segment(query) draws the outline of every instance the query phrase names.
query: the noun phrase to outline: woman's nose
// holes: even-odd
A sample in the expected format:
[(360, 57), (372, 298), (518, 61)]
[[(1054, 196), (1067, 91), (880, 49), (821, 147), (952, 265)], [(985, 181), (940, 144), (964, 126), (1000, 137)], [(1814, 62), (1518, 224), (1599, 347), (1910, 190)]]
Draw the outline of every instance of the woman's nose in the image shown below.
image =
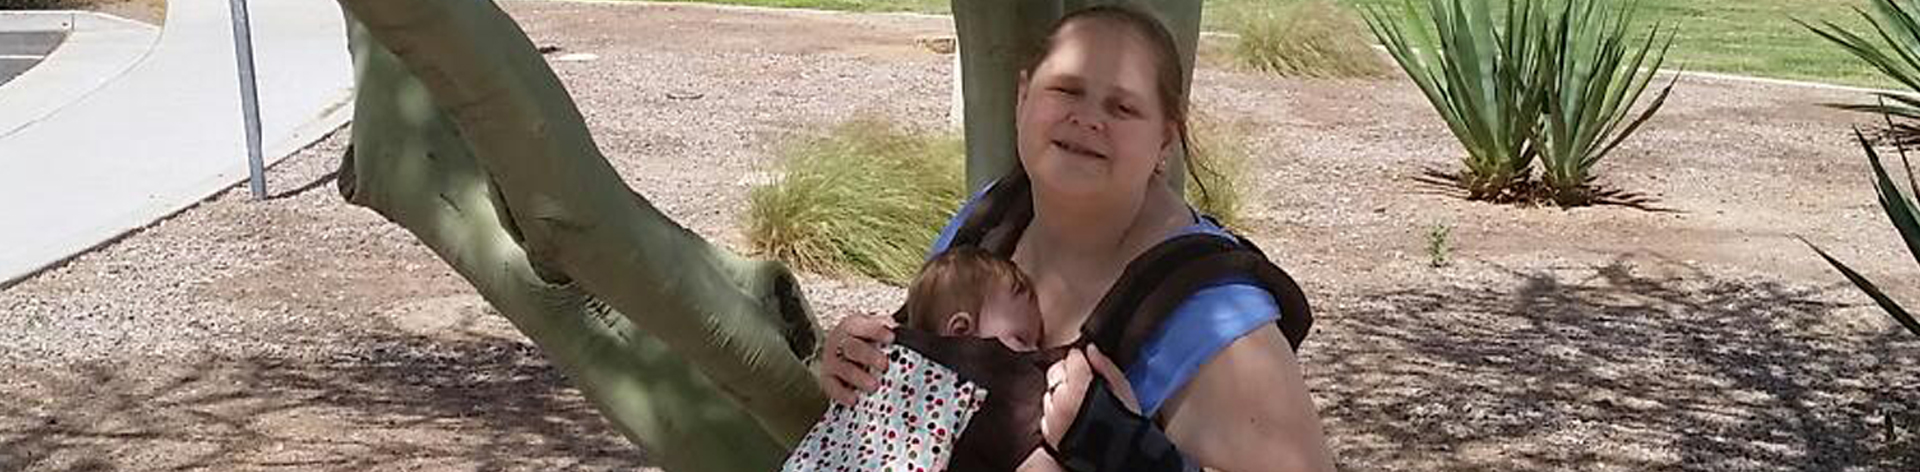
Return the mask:
[(1074, 125), (1083, 127), (1091, 131), (1098, 132), (1103, 131), (1107, 121), (1102, 117), (1098, 116), (1098, 112), (1089, 110), (1083, 108), (1074, 110), (1069, 115), (1069, 122)]

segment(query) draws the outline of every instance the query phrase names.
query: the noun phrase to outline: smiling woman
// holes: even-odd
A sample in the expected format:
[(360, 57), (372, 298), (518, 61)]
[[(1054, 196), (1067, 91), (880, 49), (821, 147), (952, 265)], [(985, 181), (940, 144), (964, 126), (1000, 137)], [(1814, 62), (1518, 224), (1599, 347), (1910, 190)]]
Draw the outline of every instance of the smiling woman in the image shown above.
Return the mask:
[[(1198, 214), (1170, 183), (1169, 167), (1187, 139), (1187, 82), (1178, 44), (1160, 18), (1136, 8), (1106, 5), (1072, 11), (1050, 28), (1042, 45), (1019, 76), (1014, 122), (1018, 164), (960, 210), (929, 252), (976, 246), (1008, 257), (1030, 276), (1046, 328), (1043, 345), (1056, 349), (1078, 349), (1092, 341), (1080, 363), (1114, 355), (1125, 374), (1102, 374), (1098, 381), (1070, 356), (1049, 378), (1060, 385), (1045, 403), (1046, 442), (1061, 452), (1055, 456), (1070, 470), (1332, 470), (1318, 417), (1282, 325), (1306, 323), (1310, 316), (1301, 297), (1278, 300), (1287, 289), (1235, 273), (1192, 276), (1203, 288), (1168, 296), (1166, 317), (1137, 331), (1151, 333), (1143, 345), (1111, 343), (1099, 327), (1129, 324), (1131, 317), (1106, 309), (1139, 263), (1154, 268), (1184, 241), (1200, 240), (1251, 253), (1250, 243)], [(887, 321), (848, 315), (825, 339), (835, 354), (821, 358), (820, 386), (840, 403), (851, 403), (875, 388), (874, 374), (886, 368)], [(1261, 256), (1248, 264), (1279, 272)]]

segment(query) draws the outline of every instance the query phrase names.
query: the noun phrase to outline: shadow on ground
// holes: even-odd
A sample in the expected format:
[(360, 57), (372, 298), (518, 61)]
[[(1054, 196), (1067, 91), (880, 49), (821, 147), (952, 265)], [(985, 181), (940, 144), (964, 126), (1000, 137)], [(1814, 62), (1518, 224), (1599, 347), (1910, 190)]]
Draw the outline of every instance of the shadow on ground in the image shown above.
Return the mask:
[(1669, 262), (1659, 275), (1638, 274), (1631, 262), (1524, 272), (1502, 268), (1512, 281), (1461, 284), (1453, 288), (1380, 290), (1359, 294), (1357, 309), (1322, 317), (1325, 342), (1310, 346), (1314, 388), (1343, 464), (1357, 470), (1920, 470), (1920, 387), (1920, 338), (1869, 318), (1879, 314), (1853, 301), (1850, 286), (1803, 288), (1767, 281), (1725, 279)]
[[(1358, 288), (1324, 298), (1318, 332), (1306, 348), (1308, 372), (1333, 444), (1347, 470), (1577, 470), (1845, 471), (1920, 470), (1920, 338), (1893, 328), (1847, 286), (1801, 287), (1769, 280), (1718, 277), (1677, 264), (1653, 267), (1624, 263), (1506, 271), (1502, 279), (1400, 284), (1427, 288)], [(285, 356), (91, 364), (65, 369), (0, 366), (0, 470), (630, 470), (646, 466), (642, 453), (614, 433), (532, 346), (513, 336), (393, 334), (357, 334), (314, 361)]]
[(611, 431), (587, 402), (527, 343), (513, 339), (484, 338), (446, 339), (390, 335), (361, 338), (343, 355), (298, 362), (273, 358), (209, 359), (188, 366), (88, 365), (68, 370), (33, 372), (0, 383), (0, 396), (27, 400), (0, 402), (0, 470), (92, 471), (101, 470), (382, 470), (410, 469), (497, 470), (632, 470), (646, 466), (638, 449)]

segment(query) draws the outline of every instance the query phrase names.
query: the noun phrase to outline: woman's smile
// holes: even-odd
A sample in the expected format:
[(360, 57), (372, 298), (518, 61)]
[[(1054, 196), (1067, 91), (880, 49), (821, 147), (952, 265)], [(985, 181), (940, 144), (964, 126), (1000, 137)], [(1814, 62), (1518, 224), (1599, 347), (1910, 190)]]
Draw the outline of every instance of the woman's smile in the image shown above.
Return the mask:
[(1106, 160), (1109, 157), (1104, 153), (1094, 150), (1087, 146), (1079, 145), (1067, 140), (1057, 140), (1052, 141), (1053, 147), (1066, 153), (1083, 157)]

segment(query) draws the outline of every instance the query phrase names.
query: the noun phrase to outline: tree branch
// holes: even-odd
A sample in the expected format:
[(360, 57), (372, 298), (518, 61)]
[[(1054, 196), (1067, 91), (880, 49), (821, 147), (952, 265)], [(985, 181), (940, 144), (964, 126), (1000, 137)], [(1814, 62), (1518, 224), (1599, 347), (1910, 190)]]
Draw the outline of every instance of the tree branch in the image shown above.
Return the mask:
[(717, 385), (671, 352), (667, 346), (574, 285), (550, 283), (538, 274), (514, 236), (495, 188), (473, 158), (470, 148), (419, 82), (387, 50), (370, 39), (361, 24), (348, 21), (358, 85), (351, 149), (340, 171), (340, 188), (349, 201), (372, 209), (409, 230), (468, 281), (576, 383), (616, 430), (648, 451), (650, 460), (669, 470), (763, 471), (778, 468), (786, 450)]
[(447, 114), (500, 196), (528, 260), (548, 282), (570, 282), (616, 308), (636, 326), (653, 334), (738, 402), (785, 446), (796, 442), (819, 416), (826, 402), (801, 358), (812, 352), (819, 333), (788, 272), (780, 266), (748, 261), (713, 246), (671, 220), (632, 193), (596, 147), (570, 97), (521, 29), (493, 3), (464, 0), (339, 0), (342, 5), (365, 24), (372, 37), (395, 53)]

